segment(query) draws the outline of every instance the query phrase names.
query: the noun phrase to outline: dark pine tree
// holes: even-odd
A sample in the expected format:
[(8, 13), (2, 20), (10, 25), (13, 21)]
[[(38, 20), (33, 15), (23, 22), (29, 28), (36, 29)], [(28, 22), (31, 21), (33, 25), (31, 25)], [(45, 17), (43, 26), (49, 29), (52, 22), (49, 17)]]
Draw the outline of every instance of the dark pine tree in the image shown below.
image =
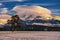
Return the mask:
[(18, 15), (13, 15), (11, 18), (11, 20), (8, 20), (8, 24), (12, 25), (11, 26), (11, 30), (13, 31), (18, 30), (22, 30), (21, 24), (19, 23), (19, 19), (20, 20)]

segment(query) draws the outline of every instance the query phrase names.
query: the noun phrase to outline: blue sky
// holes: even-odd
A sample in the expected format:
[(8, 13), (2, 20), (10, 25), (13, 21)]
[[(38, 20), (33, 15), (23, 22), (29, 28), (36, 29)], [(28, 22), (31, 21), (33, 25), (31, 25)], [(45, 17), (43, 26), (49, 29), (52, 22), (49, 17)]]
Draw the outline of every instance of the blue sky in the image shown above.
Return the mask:
[(0, 0), (0, 4), (3, 4), (1, 5), (0, 6), (0, 8), (8, 8), (8, 10), (11, 10), (14, 6), (19, 5), (29, 5), (27, 6), (36, 5), (41, 6), (49, 9), (53, 12), (52, 13), (51, 15), (56, 16), (60, 16), (60, 0)]

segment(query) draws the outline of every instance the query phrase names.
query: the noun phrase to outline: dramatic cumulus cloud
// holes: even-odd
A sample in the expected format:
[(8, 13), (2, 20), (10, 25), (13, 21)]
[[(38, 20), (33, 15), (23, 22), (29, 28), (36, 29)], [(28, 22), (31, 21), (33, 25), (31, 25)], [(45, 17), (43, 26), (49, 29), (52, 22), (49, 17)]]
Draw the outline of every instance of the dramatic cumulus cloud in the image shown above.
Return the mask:
[(51, 11), (46, 8), (44, 8), (40, 6), (28, 6), (24, 5), (26, 6), (17, 6), (12, 9), (15, 10), (19, 16), (20, 18), (24, 19), (24, 20), (28, 18), (28, 19), (32, 19), (38, 16), (42, 17), (43, 18), (50, 18), (51, 17), (50, 13), (51, 15)]
[(22, 2), (27, 0), (0, 0), (0, 2), (8, 2), (13, 1), (17, 1)]

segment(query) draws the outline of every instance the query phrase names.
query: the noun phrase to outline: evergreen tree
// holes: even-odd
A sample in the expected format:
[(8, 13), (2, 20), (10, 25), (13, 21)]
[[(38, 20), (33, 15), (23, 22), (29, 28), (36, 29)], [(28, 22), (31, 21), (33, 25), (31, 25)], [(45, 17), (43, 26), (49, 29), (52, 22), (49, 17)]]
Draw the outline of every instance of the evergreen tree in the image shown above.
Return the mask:
[(11, 20), (8, 20), (8, 24), (11, 24), (11, 29), (12, 31), (17, 30), (21, 30), (21, 26), (19, 22), (19, 20), (20, 20), (18, 15), (13, 15), (11, 18)]

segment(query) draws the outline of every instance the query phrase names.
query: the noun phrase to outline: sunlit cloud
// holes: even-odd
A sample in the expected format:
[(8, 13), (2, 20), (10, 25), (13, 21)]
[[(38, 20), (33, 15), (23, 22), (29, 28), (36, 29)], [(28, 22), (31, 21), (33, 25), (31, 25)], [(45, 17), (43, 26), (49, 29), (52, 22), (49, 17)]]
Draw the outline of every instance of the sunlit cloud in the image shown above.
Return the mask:
[(0, 11), (0, 25), (6, 24), (8, 22), (6, 21), (12, 18), (10, 17), (12, 16), (8, 15), (9, 10), (8, 12), (8, 8), (1, 8)]
[(0, 19), (0, 25), (2, 25), (6, 24), (8, 19)]
[[(51, 17), (50, 13), (51, 14), (51, 11), (48, 9), (40, 6), (26, 6), (25, 4), (24, 6), (15, 6), (13, 9), (14, 10), (17, 12), (17, 14), (20, 16), (21, 19), (23, 17), (24, 20), (26, 18), (29, 17), (30, 20), (31, 18), (35, 18), (36, 16), (41, 16), (42, 18)], [(23, 16), (24, 16), (24, 17)], [(29, 16), (30, 16), (30, 17)]]
[(7, 23), (7, 20), (11, 19), (11, 16), (9, 15), (0, 15), (0, 25), (3, 25)]
[(9, 15), (0, 15), (0, 19), (10, 19), (12, 17)]

